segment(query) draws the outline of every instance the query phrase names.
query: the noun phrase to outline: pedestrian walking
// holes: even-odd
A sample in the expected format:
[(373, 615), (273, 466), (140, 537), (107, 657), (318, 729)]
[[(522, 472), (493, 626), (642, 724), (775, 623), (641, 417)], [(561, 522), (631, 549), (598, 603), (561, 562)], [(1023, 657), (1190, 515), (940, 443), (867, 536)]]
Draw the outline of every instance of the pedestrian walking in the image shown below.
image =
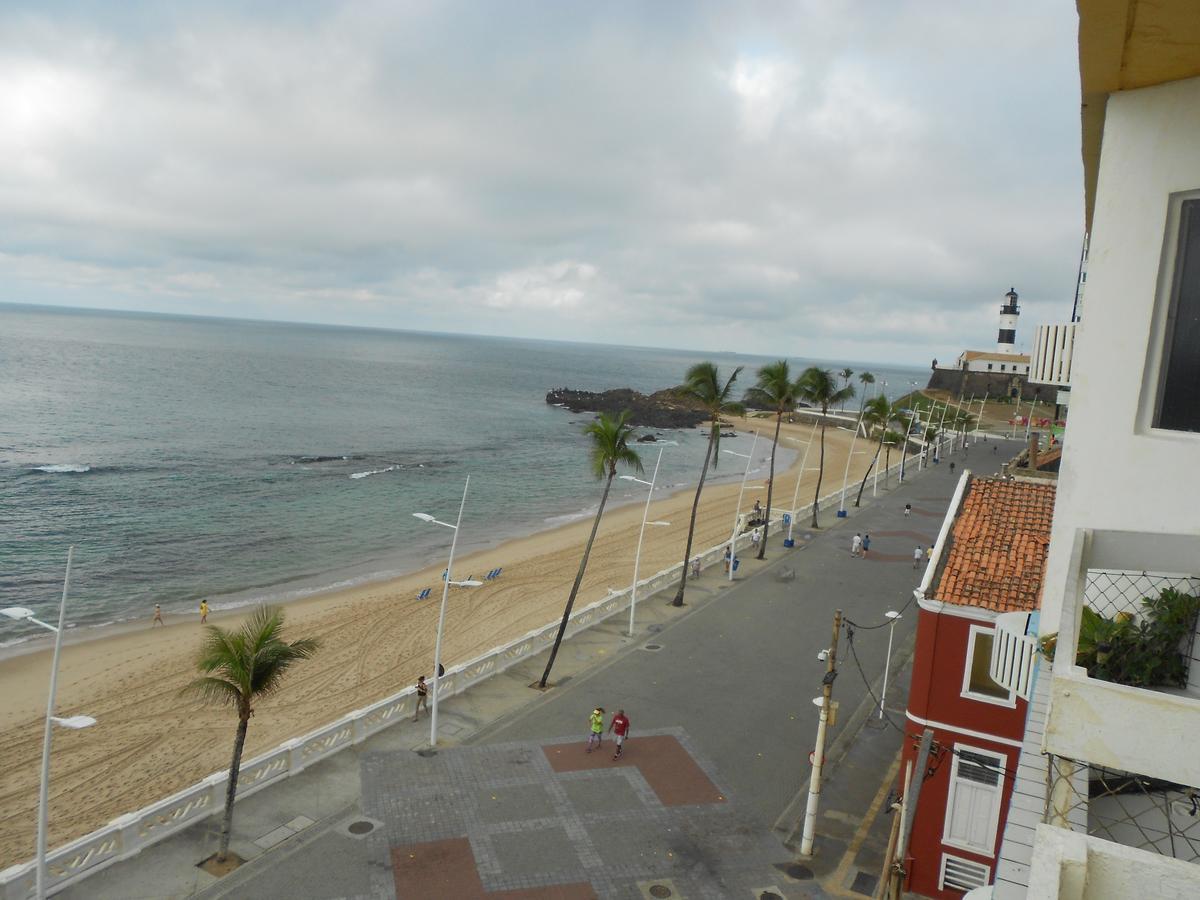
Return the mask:
[(691, 565), (691, 572), (692, 578), (699, 578), (701, 571), (701, 559), (699, 555), (693, 558)]
[(199, 606), (200, 620), (201, 624), (206, 624), (209, 608), (206, 600), (201, 600)]
[(904, 517), (908, 518), (910, 515), (912, 507), (911, 508), (911, 503), (906, 503), (904, 509)]
[(592, 753), (594, 743), (598, 750), (602, 743), (602, 737), (604, 726), (603, 719), (604, 715), (604, 711), (603, 707), (597, 707), (592, 711), (589, 721), (589, 733), (586, 750), (587, 753)]
[(630, 726), (630, 722), (623, 709), (618, 709), (609, 726), (609, 732), (613, 732), (616, 745), (616, 750), (612, 760), (617, 760), (621, 758), (623, 750), (623, 744), (629, 732)]
[(756, 527), (752, 530), (751, 539), (752, 548), (756, 550), (761, 540), (761, 534), (760, 529)]
[(424, 707), (428, 715), (428, 687), (425, 681), (425, 675), (419, 675), (415, 686), (416, 692), (416, 700), (413, 722), (418, 720), (420, 710)]
[(865, 559), (870, 548), (870, 537), (869, 533), (865, 533), (863, 537), (862, 544), (862, 557)]
[(723, 559), (725, 573), (729, 573), (731, 557), (731, 550), (728, 544), (725, 548)]
[(857, 557), (860, 555), (862, 548), (862, 537), (860, 533), (856, 533), (851, 541), (851, 557)]
[(154, 614), (153, 616), (152, 627), (157, 626), (165, 626), (160, 605), (156, 604), (154, 608)]
[(952, 460), (949, 465), (949, 470), (951, 474), (953, 474), (955, 470), (955, 464)]
[(924, 553), (922, 547), (918, 545), (913, 552), (913, 568), (914, 570), (918, 569)]
[(994, 444), (993, 443), (992, 450), (992, 451), (994, 455), (998, 453), (998, 446)]

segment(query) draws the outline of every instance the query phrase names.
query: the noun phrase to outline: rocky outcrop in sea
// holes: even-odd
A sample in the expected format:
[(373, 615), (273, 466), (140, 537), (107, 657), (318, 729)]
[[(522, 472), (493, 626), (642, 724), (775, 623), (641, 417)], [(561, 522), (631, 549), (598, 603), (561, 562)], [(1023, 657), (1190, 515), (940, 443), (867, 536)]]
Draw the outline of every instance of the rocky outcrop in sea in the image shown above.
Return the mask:
[(546, 403), (577, 412), (603, 412), (614, 416), (627, 408), (632, 413), (630, 421), (633, 426), (655, 428), (690, 428), (707, 421), (709, 415), (697, 402), (679, 395), (672, 389), (661, 390), (649, 395), (626, 388), (598, 392), (579, 391), (566, 388), (550, 390), (546, 396)]

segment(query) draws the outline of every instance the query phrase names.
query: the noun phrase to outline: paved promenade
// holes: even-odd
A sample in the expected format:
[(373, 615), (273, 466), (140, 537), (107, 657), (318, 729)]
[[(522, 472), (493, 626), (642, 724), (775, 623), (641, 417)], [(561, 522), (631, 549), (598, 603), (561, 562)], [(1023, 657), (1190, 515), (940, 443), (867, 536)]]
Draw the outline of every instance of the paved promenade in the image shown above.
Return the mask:
[[(834, 696), (841, 706), (824, 787), (816, 855), (803, 861), (793, 851), (803, 813), (824, 663), (816, 655), (829, 644), (834, 609), (861, 626), (879, 625), (886, 610), (904, 607), (922, 572), (912, 568), (913, 549), (935, 539), (958, 474), (974, 460), (987, 475), (1019, 447), (1006, 441), (997, 456), (983, 443), (881, 494), (840, 520), (828, 509), (819, 531), (798, 530), (795, 550), (782, 549), (780, 535), (772, 535), (764, 563), (745, 555), (733, 584), (712, 568), (688, 589), (688, 606), (674, 610), (663, 595), (639, 606), (639, 632), (626, 637), (627, 617), (619, 617), (564, 643), (555, 672), (556, 687), (544, 695), (529, 688), (545, 664), (538, 656), (442, 705), (440, 747), (430, 751), (428, 720), (400, 725), (237, 803), (233, 849), (249, 862), (219, 881), (195, 866), (215, 850), (219, 819), (201, 823), (61, 893), (67, 898), (505, 898), (791, 898), (871, 895), (887, 835), (886, 795), (895, 775), (901, 734), (884, 721), (868, 691), (879, 692), (889, 629), (855, 630), (851, 649), (843, 637)], [(621, 760), (613, 760), (610, 740), (596, 753), (585, 753), (587, 717), (594, 706), (626, 709), (633, 735)], [(915, 611), (911, 604), (896, 627), (887, 718), (902, 728)], [(854, 532), (871, 533), (871, 550), (865, 559), (849, 556)]]

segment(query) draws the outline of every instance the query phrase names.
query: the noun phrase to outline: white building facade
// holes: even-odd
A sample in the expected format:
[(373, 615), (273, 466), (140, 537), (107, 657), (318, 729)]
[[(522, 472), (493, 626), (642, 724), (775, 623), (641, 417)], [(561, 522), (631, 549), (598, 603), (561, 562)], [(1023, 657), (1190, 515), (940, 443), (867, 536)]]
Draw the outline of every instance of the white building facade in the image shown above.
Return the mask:
[[(1089, 640), (1094, 661), (1105, 663), (1114, 646), (1095, 637), (1096, 620), (1152, 624), (1157, 615), (1145, 601), (1168, 589), (1200, 596), (1200, 149), (1200, 8), (1186, 0), (1080, 0), (1080, 65), (1083, 88), (1083, 150), (1089, 238), (1088, 314), (1058, 346), (1057, 360), (1068, 365), (1072, 392), (1067, 448), (1063, 454), (1037, 634), (1055, 641), (1052, 664), (1042, 659), (1037, 677), (1049, 702), (1041, 722), (1041, 759), (1021, 764), (1017, 781), (1044, 781), (1026, 793), (1036, 817), (1037, 797), (1046, 797), (1039, 821), (1005, 838), (1011, 861), (995, 897), (1068, 898), (1200, 898), (1200, 666), (1195, 619), (1178, 645), (1159, 648), (1157, 658), (1183, 666), (1176, 683), (1139, 686), (1112, 678), (1095, 662), (1082, 666)], [(1058, 372), (1038, 372), (1033, 377), (1060, 384)], [(1024, 841), (1033, 845), (1023, 857), (1012, 849)], [(1019, 636), (1029, 654), (1036, 647), (1031, 636)]]

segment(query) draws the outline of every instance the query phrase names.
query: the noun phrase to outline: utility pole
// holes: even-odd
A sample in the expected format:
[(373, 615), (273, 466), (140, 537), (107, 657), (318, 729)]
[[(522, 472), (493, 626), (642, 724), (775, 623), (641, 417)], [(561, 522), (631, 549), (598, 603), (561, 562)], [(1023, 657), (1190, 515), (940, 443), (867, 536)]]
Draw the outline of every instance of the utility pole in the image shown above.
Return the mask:
[(812, 857), (817, 811), (819, 803), (827, 730), (831, 712), (833, 683), (836, 677), (836, 656), (841, 624), (842, 612), (839, 608), (835, 613), (833, 624), (831, 644), (827, 656), (827, 669), (823, 678), (822, 699), (815, 749), (813, 755), (811, 776), (800, 852), (802, 856)]
[(886, 895), (900, 899), (906, 873), (905, 862), (908, 844), (921, 790), (928, 768), (928, 760), (934, 735), (931, 729), (925, 728), (922, 735), (912, 779), (905, 790), (901, 814), (902, 818), (891, 875), (893, 893)]

